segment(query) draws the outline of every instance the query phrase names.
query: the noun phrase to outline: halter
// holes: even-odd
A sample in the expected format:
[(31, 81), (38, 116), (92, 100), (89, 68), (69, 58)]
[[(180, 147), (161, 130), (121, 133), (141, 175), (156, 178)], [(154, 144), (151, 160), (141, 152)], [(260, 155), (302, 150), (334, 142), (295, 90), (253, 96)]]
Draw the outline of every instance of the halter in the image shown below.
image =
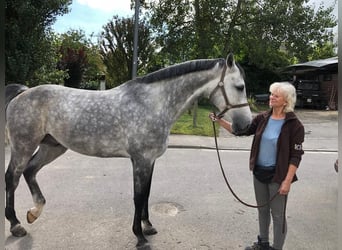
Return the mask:
[(217, 85), (214, 89), (210, 94), (209, 97), (209, 101), (215, 93), (219, 90), (221, 90), (223, 96), (226, 104), (225, 108), (218, 114), (216, 115), (218, 118), (222, 118), (226, 112), (230, 110), (230, 109), (239, 108), (246, 106), (249, 106), (248, 102), (234, 105), (230, 104), (226, 91), (224, 87), (224, 83), (225, 73), (227, 68), (227, 64), (225, 64), (222, 71), (220, 80)]

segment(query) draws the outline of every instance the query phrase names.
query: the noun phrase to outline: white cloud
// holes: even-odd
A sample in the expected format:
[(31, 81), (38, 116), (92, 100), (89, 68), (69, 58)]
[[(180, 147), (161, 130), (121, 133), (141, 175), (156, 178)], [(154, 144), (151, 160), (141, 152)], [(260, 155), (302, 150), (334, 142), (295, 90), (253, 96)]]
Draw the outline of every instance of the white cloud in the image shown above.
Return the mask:
[(78, 3), (82, 5), (85, 5), (91, 8), (96, 9), (107, 12), (111, 12), (115, 11), (120, 12), (129, 12), (131, 11), (130, 8), (131, 1), (129, 0), (114, 0), (116, 1), (110, 0), (77, 0)]

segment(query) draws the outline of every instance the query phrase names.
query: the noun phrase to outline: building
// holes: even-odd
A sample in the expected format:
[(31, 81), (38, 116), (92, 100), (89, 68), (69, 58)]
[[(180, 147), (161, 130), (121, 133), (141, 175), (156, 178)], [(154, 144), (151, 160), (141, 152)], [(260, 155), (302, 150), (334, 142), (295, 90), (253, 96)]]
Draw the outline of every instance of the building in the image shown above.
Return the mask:
[(304, 81), (308, 83), (313, 82), (320, 82), (320, 96), (321, 100), (327, 108), (333, 110), (337, 110), (338, 104), (338, 57), (326, 58), (328, 59), (317, 60), (296, 64), (286, 67), (285, 72), (292, 75), (293, 82)]

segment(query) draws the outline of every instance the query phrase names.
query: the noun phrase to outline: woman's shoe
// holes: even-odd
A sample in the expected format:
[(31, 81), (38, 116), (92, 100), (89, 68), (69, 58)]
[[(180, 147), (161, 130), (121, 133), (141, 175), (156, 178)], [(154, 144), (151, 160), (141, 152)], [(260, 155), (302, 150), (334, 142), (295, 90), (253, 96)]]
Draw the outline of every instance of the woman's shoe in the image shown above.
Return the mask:
[(244, 249), (246, 250), (268, 250), (270, 249), (269, 242), (261, 242), (261, 240), (259, 236), (258, 237), (258, 242), (254, 242), (252, 246), (249, 246)]

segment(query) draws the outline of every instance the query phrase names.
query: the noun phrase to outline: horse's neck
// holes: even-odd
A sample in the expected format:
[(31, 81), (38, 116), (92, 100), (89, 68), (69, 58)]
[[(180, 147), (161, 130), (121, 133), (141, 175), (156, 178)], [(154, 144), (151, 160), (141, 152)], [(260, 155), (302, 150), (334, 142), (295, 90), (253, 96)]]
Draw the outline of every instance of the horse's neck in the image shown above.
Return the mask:
[[(221, 70), (218, 66), (213, 69), (204, 71), (199, 71), (182, 75), (174, 78), (166, 79), (152, 83), (128, 82), (110, 91), (114, 94), (116, 100), (125, 99), (123, 105), (129, 105), (131, 109), (134, 109), (147, 112), (154, 115), (154, 119), (162, 119), (165, 125), (171, 126), (186, 109), (188, 107), (193, 103), (195, 99), (202, 95), (206, 92), (207, 97), (218, 81)], [(149, 117), (146, 113), (146, 118)]]
[(213, 88), (209, 85), (212, 85), (217, 75), (216, 75), (211, 72), (198, 72), (181, 76), (175, 79), (170, 80), (167, 82), (157, 83), (162, 85), (162, 89), (161, 93), (164, 97), (162, 98), (164, 109), (168, 110), (170, 120), (172, 123), (200, 96), (207, 90)]

